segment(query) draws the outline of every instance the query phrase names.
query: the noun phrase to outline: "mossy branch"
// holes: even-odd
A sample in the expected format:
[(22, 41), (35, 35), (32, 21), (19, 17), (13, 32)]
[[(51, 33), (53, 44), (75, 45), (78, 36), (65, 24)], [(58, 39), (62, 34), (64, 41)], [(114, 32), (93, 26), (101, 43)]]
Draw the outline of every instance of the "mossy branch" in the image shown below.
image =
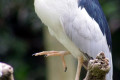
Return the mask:
[(106, 75), (109, 71), (110, 70), (109, 61), (105, 56), (104, 53), (99, 53), (96, 58), (97, 59), (91, 60), (89, 61), (88, 66), (88, 70), (86, 76), (84, 80), (106, 80), (105, 77), (106, 79)]
[(9, 65), (5, 63), (0, 63), (0, 80), (14, 80), (13, 74), (13, 70), (12, 66)]

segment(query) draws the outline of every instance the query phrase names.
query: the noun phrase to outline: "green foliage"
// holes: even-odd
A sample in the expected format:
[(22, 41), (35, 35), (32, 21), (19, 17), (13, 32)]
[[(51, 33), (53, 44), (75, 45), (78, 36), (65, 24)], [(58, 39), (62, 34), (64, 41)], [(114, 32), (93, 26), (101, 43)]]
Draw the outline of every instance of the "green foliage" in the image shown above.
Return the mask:
[[(39, 51), (44, 50), (43, 39), (42, 33), (42, 29), (41, 26), (43, 26), (40, 21), (37, 17), (34, 11), (34, 7), (33, 0), (26, 1), (22, 0), (1, 0), (0, 3), (0, 60), (1, 62), (5, 62), (12, 65), (14, 67), (14, 71), (15, 79), (18, 80), (45, 80), (45, 72), (42, 76), (40, 73), (42, 72), (35, 72), (41, 69), (45, 71), (45, 67), (44, 60), (40, 58), (42, 57), (36, 58), (32, 57), (32, 54)], [(34, 74), (38, 75), (36, 76), (32, 75)], [(41, 59), (42, 62), (38, 61)]]

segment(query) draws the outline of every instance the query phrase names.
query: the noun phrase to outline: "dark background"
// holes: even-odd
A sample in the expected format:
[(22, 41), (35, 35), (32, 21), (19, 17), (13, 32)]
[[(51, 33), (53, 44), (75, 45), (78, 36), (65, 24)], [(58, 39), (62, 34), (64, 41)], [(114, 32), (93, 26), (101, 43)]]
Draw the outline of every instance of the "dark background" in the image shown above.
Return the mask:
[[(44, 26), (38, 18), (34, 10), (34, 0), (0, 0), (0, 61), (3, 62), (7, 63), (13, 66), (14, 67), (14, 71), (15, 79), (18, 80), (46, 80), (46, 69), (45, 58), (40, 56), (41, 57), (32, 57), (32, 55), (33, 53), (45, 50), (45, 48), (43, 42), (44, 40), (43, 31), (42, 27)], [(112, 38), (112, 51), (114, 67), (114, 80), (120, 80), (120, 0), (99, 0), (102, 6), (104, 12), (106, 16), (111, 30)]]

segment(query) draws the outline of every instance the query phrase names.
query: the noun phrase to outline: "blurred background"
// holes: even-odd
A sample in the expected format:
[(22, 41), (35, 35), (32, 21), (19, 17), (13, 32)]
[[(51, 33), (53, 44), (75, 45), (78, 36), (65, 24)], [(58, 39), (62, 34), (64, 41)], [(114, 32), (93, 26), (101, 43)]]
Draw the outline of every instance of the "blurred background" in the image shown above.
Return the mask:
[[(58, 43), (56, 40), (56, 43), (52, 41), (50, 42), (49, 43), (49, 38), (46, 39), (46, 37), (50, 36), (47, 34), (46, 29), (44, 29), (44, 25), (42, 24), (40, 20), (35, 13), (34, 8), (34, 0), (0, 0), (0, 61), (3, 62), (7, 63), (13, 66), (14, 68), (14, 74), (15, 80), (49, 80), (47, 77), (48, 75), (52, 73), (53, 72), (47, 72), (50, 71), (48, 67), (49, 63), (50, 65), (49, 61), (47, 62), (46, 58), (42, 56), (36, 57), (32, 57), (32, 54), (38, 52), (46, 50), (50, 50), (45, 46), (50, 44), (52, 48), (52, 46)], [(107, 18), (110, 28), (112, 36), (112, 52), (114, 67), (114, 80), (120, 80), (120, 0), (99, 0), (102, 6), (104, 12)], [(60, 67), (62, 67), (62, 63), (60, 61)], [(74, 73), (73, 78), (74, 80), (75, 75)], [(56, 49), (54, 48), (53, 48), (51, 49)], [(60, 74), (58, 73), (57, 73), (55, 74)], [(74, 58), (73, 61), (74, 63)], [(71, 66), (73, 65), (72, 63)], [(63, 69), (62, 72), (64, 71)]]

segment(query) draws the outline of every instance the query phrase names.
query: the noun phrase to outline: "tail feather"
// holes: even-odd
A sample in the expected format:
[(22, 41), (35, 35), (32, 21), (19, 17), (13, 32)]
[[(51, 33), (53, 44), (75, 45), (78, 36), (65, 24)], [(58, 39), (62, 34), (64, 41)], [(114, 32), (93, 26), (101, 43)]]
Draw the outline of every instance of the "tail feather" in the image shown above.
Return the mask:
[(113, 68), (112, 57), (109, 58), (110, 70), (106, 77), (106, 80), (113, 80)]

